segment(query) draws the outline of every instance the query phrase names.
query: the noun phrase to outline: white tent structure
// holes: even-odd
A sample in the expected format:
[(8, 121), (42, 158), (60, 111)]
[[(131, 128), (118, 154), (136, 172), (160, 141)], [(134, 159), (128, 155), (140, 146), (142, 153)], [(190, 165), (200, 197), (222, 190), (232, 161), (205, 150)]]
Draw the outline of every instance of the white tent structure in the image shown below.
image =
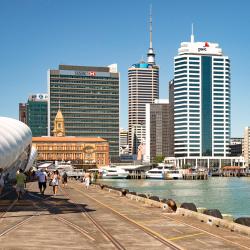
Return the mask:
[(32, 149), (32, 133), (29, 127), (23, 123), (17, 120), (10, 118), (4, 117), (0, 117), (0, 166), (5, 172), (10, 174), (10, 177), (14, 175), (18, 169), (22, 169), (28, 171), (32, 164), (35, 159), (36, 155), (35, 149)]

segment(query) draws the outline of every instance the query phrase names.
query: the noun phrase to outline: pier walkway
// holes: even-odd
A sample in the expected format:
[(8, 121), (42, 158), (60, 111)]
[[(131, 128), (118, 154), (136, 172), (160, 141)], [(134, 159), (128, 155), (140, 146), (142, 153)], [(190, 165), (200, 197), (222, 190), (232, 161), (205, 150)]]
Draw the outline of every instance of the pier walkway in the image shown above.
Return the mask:
[(37, 183), (27, 183), (27, 191), (22, 200), (16, 200), (16, 196), (13, 190), (7, 190), (0, 199), (0, 249), (121, 249), (129, 249), (134, 250), (139, 249), (193, 249), (197, 250), (214, 249), (250, 249), (250, 237), (245, 235), (212, 226), (195, 219), (172, 213), (166, 213), (164, 210), (140, 203), (107, 191), (95, 186), (85, 189), (81, 183), (71, 180), (66, 188), (60, 188), (57, 196), (52, 196), (52, 187), (47, 187), (44, 197), (39, 194)]

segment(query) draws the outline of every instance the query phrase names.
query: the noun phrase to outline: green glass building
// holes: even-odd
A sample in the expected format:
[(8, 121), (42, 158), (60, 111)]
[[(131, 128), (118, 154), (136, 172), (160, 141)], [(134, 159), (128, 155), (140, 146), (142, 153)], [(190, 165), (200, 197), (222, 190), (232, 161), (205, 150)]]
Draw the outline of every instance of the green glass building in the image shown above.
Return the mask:
[(47, 119), (48, 114), (47, 110), (48, 106), (48, 95), (46, 94), (36, 94), (29, 96), (28, 101), (26, 105), (27, 119), (27, 124), (30, 128), (32, 132), (32, 136), (34, 137), (45, 136), (47, 135), (47, 128), (48, 124)]
[(110, 155), (111, 159), (115, 159), (119, 157), (119, 76), (116, 63), (106, 67), (81, 66), (63, 65), (59, 65), (58, 69), (52, 69), (48, 71), (48, 90), (49, 94), (48, 111), (48, 135), (52, 135), (54, 119), (60, 105), (60, 108), (64, 117), (66, 136), (99, 137), (109, 140), (110, 148)]

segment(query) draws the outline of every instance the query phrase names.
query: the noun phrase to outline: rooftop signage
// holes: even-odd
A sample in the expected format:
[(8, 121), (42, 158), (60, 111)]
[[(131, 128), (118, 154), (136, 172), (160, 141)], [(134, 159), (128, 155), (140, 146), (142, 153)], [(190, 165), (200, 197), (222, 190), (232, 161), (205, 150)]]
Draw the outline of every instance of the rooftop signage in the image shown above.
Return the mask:
[(29, 100), (32, 101), (47, 101), (48, 99), (48, 94), (38, 93), (39, 94), (34, 94), (30, 96), (29, 95)]
[(83, 71), (67, 70), (60, 70), (60, 74), (63, 75), (70, 75), (81, 76), (98, 77), (110, 77), (110, 73), (109, 72), (105, 72), (89, 71)]
[(181, 46), (178, 51), (179, 53), (179, 55), (188, 54), (203, 54), (218, 55), (222, 55), (222, 50), (217, 43), (203, 42), (184, 42), (180, 44), (182, 45)]

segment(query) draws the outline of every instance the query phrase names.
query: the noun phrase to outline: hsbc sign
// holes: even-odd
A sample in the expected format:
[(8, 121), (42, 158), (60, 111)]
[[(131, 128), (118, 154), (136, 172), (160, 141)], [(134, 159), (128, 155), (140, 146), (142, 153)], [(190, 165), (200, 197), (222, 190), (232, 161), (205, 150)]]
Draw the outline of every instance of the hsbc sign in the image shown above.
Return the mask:
[(84, 76), (96, 76), (96, 72), (94, 71), (86, 71), (88, 72), (84, 71), (75, 71), (75, 75)]
[(97, 77), (110, 77), (110, 73), (108, 72), (91, 71), (83, 71), (67, 70), (60, 70), (60, 74), (63, 75), (67, 75), (80, 76)]

